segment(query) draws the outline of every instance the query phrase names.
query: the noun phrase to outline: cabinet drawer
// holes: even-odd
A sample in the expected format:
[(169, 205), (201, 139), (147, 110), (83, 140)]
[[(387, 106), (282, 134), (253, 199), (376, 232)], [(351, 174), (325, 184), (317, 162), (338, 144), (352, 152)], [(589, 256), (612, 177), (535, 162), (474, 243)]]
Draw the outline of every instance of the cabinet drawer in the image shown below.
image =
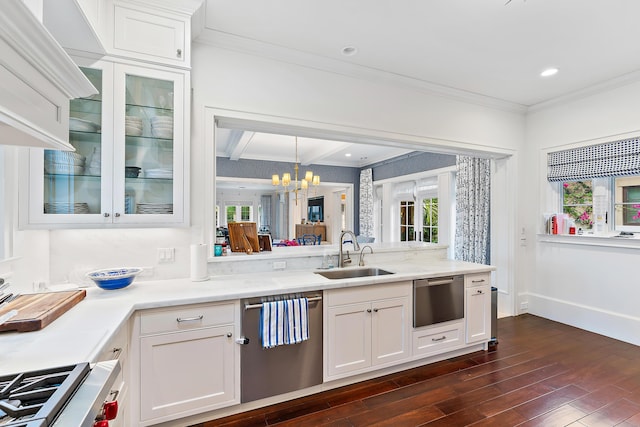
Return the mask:
[(483, 273), (468, 274), (464, 276), (465, 284), (466, 288), (478, 286), (483, 286), (491, 284), (491, 272), (486, 272)]
[(413, 331), (413, 355), (428, 355), (440, 353), (451, 348), (464, 344), (463, 335), (463, 322), (456, 322), (451, 324), (420, 330)]
[(114, 12), (113, 35), (114, 49), (118, 50), (137, 58), (167, 64), (183, 65), (188, 64), (188, 56), (186, 40), (187, 29), (190, 33), (190, 25), (186, 19), (173, 18), (154, 11), (141, 11), (115, 4)]
[(230, 303), (228, 304), (212, 305), (194, 305), (184, 306), (163, 310), (151, 310), (147, 312), (142, 312), (140, 320), (140, 334), (143, 335), (166, 332), (172, 332), (233, 323), (234, 321), (234, 304)]
[(412, 281), (406, 281), (404, 282), (396, 282), (389, 284), (367, 286), (347, 288), (325, 291), (325, 300), (328, 307), (349, 304), (355, 304), (365, 302), (369, 302), (382, 299), (397, 298), (410, 296), (412, 287)]

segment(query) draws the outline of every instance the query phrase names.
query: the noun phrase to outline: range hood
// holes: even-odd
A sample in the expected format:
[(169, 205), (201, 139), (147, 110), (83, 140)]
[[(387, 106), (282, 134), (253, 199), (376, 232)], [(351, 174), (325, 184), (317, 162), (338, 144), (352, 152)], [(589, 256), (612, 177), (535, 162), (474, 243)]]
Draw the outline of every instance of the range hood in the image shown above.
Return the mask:
[(69, 101), (74, 98), (90, 96), (98, 92), (57, 42), (25, 5), (19, 0), (3, 0), (0, 10), (0, 88), (0, 144), (66, 150), (75, 150), (68, 142), (69, 128)]

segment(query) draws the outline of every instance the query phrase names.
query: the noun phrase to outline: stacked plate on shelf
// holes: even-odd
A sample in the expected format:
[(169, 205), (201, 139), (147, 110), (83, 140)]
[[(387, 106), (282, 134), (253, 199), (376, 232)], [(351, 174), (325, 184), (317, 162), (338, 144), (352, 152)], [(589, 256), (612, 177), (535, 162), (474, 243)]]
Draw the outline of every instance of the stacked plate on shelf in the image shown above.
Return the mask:
[(71, 203), (73, 202), (44, 202), (44, 213), (49, 214), (89, 214), (89, 207), (87, 203), (81, 202)]
[(125, 134), (129, 136), (138, 136), (142, 135), (143, 126), (142, 119), (136, 116), (125, 116)]
[(173, 203), (138, 203), (136, 206), (136, 214), (173, 214)]
[(45, 150), (44, 159), (44, 169), (46, 173), (51, 174), (79, 175), (83, 173), (85, 166), (86, 158), (78, 153), (65, 151)]
[(171, 169), (165, 169), (160, 168), (156, 169), (146, 169), (144, 172), (144, 178), (166, 179), (172, 179), (173, 177), (173, 170)]
[(169, 139), (173, 138), (173, 116), (157, 116), (150, 119), (151, 125), (151, 132), (154, 137), (158, 138)]

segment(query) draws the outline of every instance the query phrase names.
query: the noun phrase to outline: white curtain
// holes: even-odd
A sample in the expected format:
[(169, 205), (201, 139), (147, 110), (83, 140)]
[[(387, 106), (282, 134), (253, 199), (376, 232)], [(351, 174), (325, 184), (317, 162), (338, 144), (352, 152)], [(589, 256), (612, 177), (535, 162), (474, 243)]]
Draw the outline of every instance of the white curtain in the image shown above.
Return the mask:
[(361, 170), (360, 177), (360, 188), (359, 192), (360, 196), (359, 209), (359, 234), (364, 236), (371, 237), (374, 235), (374, 196), (373, 189), (372, 168)]
[(490, 160), (457, 155), (456, 196), (456, 222), (455, 245), (455, 259), (465, 261), (487, 264), (489, 260), (489, 253), (490, 179)]

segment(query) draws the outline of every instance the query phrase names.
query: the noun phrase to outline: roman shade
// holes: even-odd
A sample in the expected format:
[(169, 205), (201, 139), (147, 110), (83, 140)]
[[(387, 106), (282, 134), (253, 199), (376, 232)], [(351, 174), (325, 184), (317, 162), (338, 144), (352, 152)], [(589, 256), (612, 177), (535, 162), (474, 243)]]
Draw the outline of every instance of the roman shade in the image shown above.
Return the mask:
[(571, 181), (603, 177), (633, 175), (640, 175), (640, 138), (628, 139), (555, 152), (548, 153), (548, 181)]

